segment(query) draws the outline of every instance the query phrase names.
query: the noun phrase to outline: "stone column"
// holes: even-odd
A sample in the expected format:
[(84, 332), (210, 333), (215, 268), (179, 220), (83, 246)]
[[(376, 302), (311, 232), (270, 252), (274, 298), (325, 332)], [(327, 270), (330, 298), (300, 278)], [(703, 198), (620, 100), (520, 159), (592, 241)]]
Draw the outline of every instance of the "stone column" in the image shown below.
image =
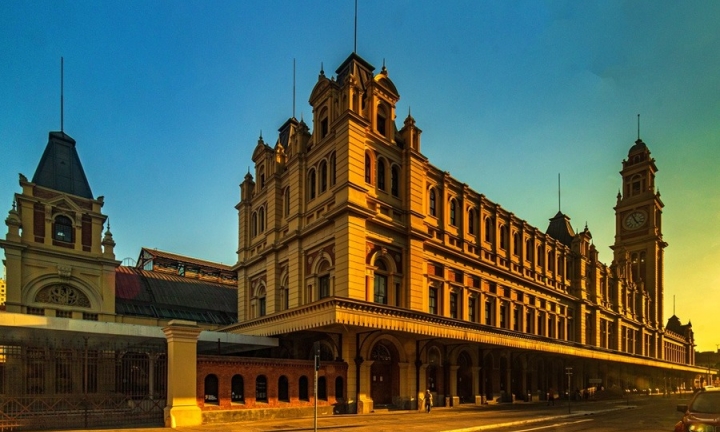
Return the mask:
[(165, 427), (175, 428), (179, 427), (196, 426), (202, 424), (202, 413), (197, 404), (197, 340), (201, 330), (194, 321), (172, 320), (162, 329), (166, 336), (168, 349), (167, 362), (167, 405), (164, 410)]
[(457, 373), (459, 369), (459, 365), (450, 365), (449, 368), (449, 395), (446, 396), (446, 400), (449, 396), (451, 402), (447, 406), (459, 406), (459, 397), (457, 394)]

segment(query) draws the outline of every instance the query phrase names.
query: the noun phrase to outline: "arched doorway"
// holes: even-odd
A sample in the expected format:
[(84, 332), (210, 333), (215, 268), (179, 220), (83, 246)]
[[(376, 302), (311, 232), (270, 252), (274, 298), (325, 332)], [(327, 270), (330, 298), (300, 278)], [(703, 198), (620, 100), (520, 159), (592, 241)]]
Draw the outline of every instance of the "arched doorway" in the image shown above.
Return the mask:
[(426, 377), (427, 389), (434, 393), (441, 391), (440, 386), (440, 379), (442, 375), (440, 370), (441, 364), (441, 355), (439, 349), (436, 347), (431, 347), (428, 353), (428, 366), (426, 370)]
[(494, 363), (492, 354), (489, 354), (484, 357), (483, 375), (484, 377), (484, 393), (487, 400), (492, 400), (495, 390), (493, 385), (493, 381), (495, 381), (496, 372), (494, 368)]
[(457, 395), (460, 399), (460, 403), (467, 403), (474, 402), (473, 387), (472, 360), (466, 351), (462, 351), (458, 357), (457, 363), (458, 367), (457, 374)]
[(371, 396), (375, 406), (392, 405), (393, 401), (393, 396), (399, 395), (399, 383), (398, 356), (395, 347), (391, 344), (384, 341), (379, 341), (373, 348), (371, 352), (370, 358), (373, 362), (371, 369)]

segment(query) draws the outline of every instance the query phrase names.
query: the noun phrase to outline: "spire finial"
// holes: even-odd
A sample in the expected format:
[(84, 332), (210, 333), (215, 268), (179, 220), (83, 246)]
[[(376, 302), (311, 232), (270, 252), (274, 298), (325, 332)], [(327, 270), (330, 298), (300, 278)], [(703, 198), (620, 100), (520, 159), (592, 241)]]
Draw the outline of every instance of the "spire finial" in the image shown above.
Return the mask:
[(107, 221), (108, 223), (107, 227), (107, 231), (111, 230), (110, 229), (110, 217), (108, 216)]
[(640, 140), (640, 114), (637, 114), (637, 130), (638, 138), (636, 139)]
[(321, 66), (320, 75), (323, 76), (325, 75), (324, 70), (324, 66), (323, 62), (321, 62)]
[(60, 88), (60, 108), (61, 132), (65, 133), (64, 132), (64, 60), (61, 55)]
[(558, 211), (561, 212), (561, 188), (560, 173), (558, 173)]
[(357, 18), (358, 2), (359, 1), (355, 0), (355, 12), (354, 21), (355, 25), (354, 30), (354, 46), (353, 53), (356, 53), (357, 49)]
[(675, 317), (676, 313), (676, 308), (675, 299), (675, 295), (673, 295), (673, 314)]
[(292, 118), (296, 118), (295, 117), (296, 87), (296, 61), (294, 57), (293, 62), (293, 84), (292, 105)]

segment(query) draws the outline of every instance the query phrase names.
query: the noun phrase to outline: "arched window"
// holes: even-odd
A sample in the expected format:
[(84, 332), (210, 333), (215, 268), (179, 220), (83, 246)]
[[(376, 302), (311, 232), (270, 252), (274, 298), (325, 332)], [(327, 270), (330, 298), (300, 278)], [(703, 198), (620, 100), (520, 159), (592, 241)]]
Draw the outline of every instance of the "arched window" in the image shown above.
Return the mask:
[(525, 258), (528, 262), (533, 260), (533, 252), (532, 239), (528, 238), (525, 242)]
[(320, 191), (321, 193), (326, 191), (328, 182), (328, 173), (327, 164), (324, 160), (320, 164)]
[(265, 217), (264, 208), (260, 207), (258, 211), (258, 217), (259, 233), (263, 233), (265, 228)]
[(261, 375), (256, 378), (255, 395), (256, 402), (268, 402), (267, 391), (267, 378), (263, 375)]
[(331, 295), (330, 276), (329, 267), (330, 269), (330, 264), (327, 260), (323, 260), (320, 264), (317, 271), (318, 277), (318, 299), (329, 297)]
[(372, 183), (372, 159), (368, 153), (366, 153), (365, 156), (365, 179), (366, 183)]
[(252, 237), (253, 237), (257, 236), (258, 232), (258, 222), (257, 218), (258, 218), (257, 212), (253, 212), (251, 218), (251, 227)]
[(337, 401), (340, 401), (344, 399), (344, 383), (342, 377), (338, 376), (335, 380), (335, 397)]
[(316, 195), (316, 173), (314, 169), (311, 169), (308, 176), (308, 185), (309, 199), (314, 199)]
[(501, 225), (500, 230), (500, 247), (503, 249), (507, 250), (508, 248), (508, 229), (506, 225)]
[(71, 219), (66, 216), (62, 215), (57, 215), (54, 220), (53, 233), (53, 238), (56, 240), (71, 243), (74, 241), (73, 230), (73, 224)]
[(204, 385), (204, 400), (206, 404), (219, 404), (218, 389), (218, 380), (217, 375), (212, 374), (205, 376)]
[(436, 216), (436, 197), (435, 190), (431, 187), (429, 194), (429, 211), (431, 216)]
[(391, 169), (391, 194), (396, 197), (399, 197), (399, 180), (400, 182), (399, 175), (400, 175), (399, 171), (399, 167), (395, 165), (393, 165)]
[(238, 403), (244, 403), (245, 399), (244, 398), (244, 381), (242, 375), (234, 375), (231, 380), (231, 402)]
[(284, 213), (287, 217), (290, 213), (290, 188), (289, 185), (286, 189), (285, 187), (284, 196)]
[(456, 213), (456, 203), (455, 199), (451, 199), (450, 202), (450, 224), (453, 226), (457, 226)]
[(555, 269), (555, 255), (553, 251), (548, 251), (547, 258), (548, 269), (551, 271), (554, 271)]
[(378, 176), (377, 184), (379, 189), (385, 191), (385, 162), (382, 158), (378, 160), (377, 176)]
[(279, 289), (280, 301), (280, 310), (289, 310), (289, 291), (288, 280), (287, 275), (283, 280)]
[(537, 248), (537, 255), (536, 253), (537, 259), (537, 265), (539, 266), (543, 266), (544, 264), (544, 254), (542, 245), (538, 245)]
[(289, 385), (287, 376), (281, 375), (278, 381), (278, 400), (285, 402), (289, 402)]
[(468, 228), (468, 233), (473, 234), (475, 234), (475, 224), (474, 226), (475, 218), (475, 210), (471, 207), (468, 212), (468, 220), (467, 224)]
[(491, 217), (486, 217), (484, 223), (485, 221), (485, 241), (487, 242), (491, 242), (493, 237), (493, 221)]
[(333, 152), (330, 156), (330, 186), (334, 186), (336, 182), (336, 159), (335, 152)]
[(255, 317), (261, 317), (266, 315), (266, 291), (264, 285), (257, 288), (255, 299)]
[(308, 378), (305, 376), (301, 376), (299, 380), (299, 399), (304, 401), (308, 401), (309, 399), (308, 384)]
[(387, 291), (388, 276), (388, 272), (387, 267), (385, 263), (381, 258), (375, 261), (376, 269), (374, 273), (374, 302), (382, 304), (388, 304)]
[(520, 232), (516, 231), (513, 234), (513, 255), (518, 256), (520, 252), (521, 242)]
[(327, 390), (326, 377), (322, 376), (318, 378), (318, 394), (317, 396), (319, 400), (327, 400)]

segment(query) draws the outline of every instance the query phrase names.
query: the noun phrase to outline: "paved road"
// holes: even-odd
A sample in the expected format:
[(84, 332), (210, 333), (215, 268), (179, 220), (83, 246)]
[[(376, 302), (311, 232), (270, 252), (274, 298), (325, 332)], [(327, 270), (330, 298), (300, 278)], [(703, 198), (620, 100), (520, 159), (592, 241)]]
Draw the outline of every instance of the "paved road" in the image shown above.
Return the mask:
[[(431, 413), (398, 411), (360, 415), (345, 415), (318, 418), (318, 431), (335, 431), (366, 432), (461, 432), (486, 431), (504, 432), (537, 431), (592, 431), (605, 432), (623, 430), (638, 432), (670, 431), (681, 416), (676, 410), (676, 404), (685, 402), (689, 397), (636, 396), (629, 401), (622, 400), (573, 403), (572, 414), (568, 415), (567, 405), (561, 402), (554, 406), (548, 406), (543, 403), (520, 403), (483, 406), (464, 405), (457, 408), (434, 408)], [(313, 418), (281, 419), (176, 428), (178, 432), (297, 432), (314, 430)], [(166, 432), (172, 429), (151, 428), (124, 430), (135, 432)]]

